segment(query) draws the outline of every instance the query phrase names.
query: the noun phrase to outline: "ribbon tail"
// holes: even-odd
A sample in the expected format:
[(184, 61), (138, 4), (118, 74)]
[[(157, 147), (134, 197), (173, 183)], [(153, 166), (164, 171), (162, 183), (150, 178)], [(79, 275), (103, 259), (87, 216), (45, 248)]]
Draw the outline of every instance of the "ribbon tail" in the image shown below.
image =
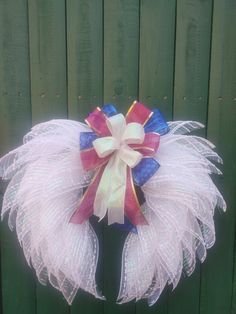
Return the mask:
[(127, 181), (126, 185), (125, 204), (125, 214), (129, 220), (133, 225), (146, 225), (148, 224), (141, 210), (138, 199), (136, 194), (132, 176), (131, 168), (127, 168)]
[(121, 160), (117, 154), (114, 155), (109, 161), (105, 168), (97, 190), (95, 199), (94, 204), (94, 214), (100, 218), (100, 221), (108, 212), (108, 224), (118, 223), (123, 224), (124, 222), (124, 205), (126, 186), (126, 171), (127, 165)]
[(70, 220), (71, 223), (77, 224), (81, 224), (90, 217), (93, 213), (94, 205), (94, 201), (96, 194), (97, 188), (101, 179), (105, 166), (101, 166), (103, 167), (100, 167), (97, 173), (94, 177), (83, 196), (77, 209), (72, 216)]

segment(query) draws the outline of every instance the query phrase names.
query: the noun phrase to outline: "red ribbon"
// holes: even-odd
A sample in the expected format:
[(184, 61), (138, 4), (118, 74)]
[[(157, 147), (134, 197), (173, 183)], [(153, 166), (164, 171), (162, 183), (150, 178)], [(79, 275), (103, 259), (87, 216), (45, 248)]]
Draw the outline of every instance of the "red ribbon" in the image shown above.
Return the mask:
[[(93, 214), (94, 210), (93, 206), (98, 186), (103, 173), (110, 156), (103, 158), (99, 158), (94, 148), (88, 148), (90, 149), (81, 150), (81, 159), (84, 170), (97, 170), (93, 179), (84, 194), (77, 209), (69, 221), (76, 224), (81, 224)], [(131, 168), (127, 167), (127, 174), (125, 200), (125, 215), (133, 225), (139, 225), (148, 224), (141, 210), (139, 202), (136, 194), (132, 176)], [(92, 130), (102, 137), (111, 135), (106, 123), (107, 118), (100, 108), (96, 108), (85, 120)], [(149, 156), (153, 156), (158, 149), (160, 136), (158, 133), (146, 133), (145, 138), (142, 144), (130, 144), (131, 148), (140, 152), (144, 157)], [(141, 103), (136, 101), (130, 108), (126, 116), (126, 123), (136, 122), (145, 125), (153, 113)]]

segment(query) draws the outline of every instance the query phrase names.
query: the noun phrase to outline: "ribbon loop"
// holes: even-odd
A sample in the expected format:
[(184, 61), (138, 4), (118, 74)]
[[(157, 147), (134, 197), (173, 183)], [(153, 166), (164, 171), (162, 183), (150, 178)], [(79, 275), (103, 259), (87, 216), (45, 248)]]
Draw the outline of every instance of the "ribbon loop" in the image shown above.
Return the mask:
[(108, 118), (106, 122), (107, 124), (107, 126), (113, 137), (114, 137), (119, 141), (121, 141), (121, 139), (126, 127), (126, 122), (124, 117), (122, 114), (118, 114), (114, 116)]
[(133, 122), (134, 123), (131, 123), (127, 124), (125, 130), (123, 134), (122, 139), (126, 144), (142, 144), (144, 140), (145, 134), (143, 126), (141, 124)]
[(109, 136), (110, 137), (105, 137), (96, 139), (93, 141), (93, 145), (95, 150), (100, 158), (103, 158), (109, 155), (119, 148), (119, 143), (117, 139), (113, 137)]

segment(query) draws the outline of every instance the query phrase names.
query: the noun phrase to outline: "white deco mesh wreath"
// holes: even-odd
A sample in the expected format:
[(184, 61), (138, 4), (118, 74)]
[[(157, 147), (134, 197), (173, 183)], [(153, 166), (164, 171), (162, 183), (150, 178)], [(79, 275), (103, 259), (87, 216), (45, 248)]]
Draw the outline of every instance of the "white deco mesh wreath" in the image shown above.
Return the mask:
[[(63, 294), (70, 305), (78, 289), (83, 289), (98, 298), (105, 299), (97, 288), (95, 278), (99, 249), (97, 237), (89, 221), (91, 215), (99, 216), (99, 221), (107, 215), (109, 224), (117, 223), (124, 226), (130, 230), (123, 248), (121, 277), (118, 301), (122, 303), (147, 298), (149, 306), (154, 304), (167, 284), (177, 285), (183, 271), (189, 276), (194, 270), (197, 257), (202, 263), (206, 256), (206, 250), (215, 243), (215, 232), (213, 218), (215, 207), (226, 209), (224, 199), (210, 178), (211, 173), (221, 174), (213, 162), (222, 163), (221, 158), (213, 151), (214, 145), (204, 138), (186, 134), (204, 126), (195, 121), (182, 121), (166, 122), (158, 109), (150, 110), (138, 102), (134, 102), (125, 117), (117, 112), (113, 105), (105, 105), (101, 108), (96, 108), (86, 119), (87, 124), (69, 120), (53, 120), (36, 125), (24, 138), (24, 144), (0, 159), (0, 176), (5, 180), (10, 180), (3, 199), (2, 217), (9, 212), (9, 229), (15, 228), (27, 261), (36, 271), (37, 277), (42, 284), (49, 282)], [(140, 206), (136, 193), (138, 185), (144, 194), (144, 203)]]

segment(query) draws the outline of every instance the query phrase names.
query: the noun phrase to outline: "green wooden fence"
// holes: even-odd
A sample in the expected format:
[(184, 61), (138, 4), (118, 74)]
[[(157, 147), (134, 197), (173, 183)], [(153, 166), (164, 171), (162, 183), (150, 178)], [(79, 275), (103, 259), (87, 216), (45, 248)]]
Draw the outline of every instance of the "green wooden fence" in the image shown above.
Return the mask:
[[(93, 106), (108, 102), (116, 103), (123, 112), (136, 98), (148, 105), (157, 105), (169, 119), (195, 119), (204, 123), (206, 127), (204, 135), (214, 142), (224, 160), (223, 175), (217, 182), (224, 194), (228, 205), (228, 211), (225, 215), (215, 212), (217, 239), (215, 246), (210, 250), (205, 264), (197, 266), (195, 273), (189, 278), (183, 278), (174, 292), (168, 288), (154, 307), (150, 308), (143, 302), (115, 305), (115, 298), (118, 290), (122, 247), (126, 235), (119, 231), (101, 224), (97, 227), (100, 234), (101, 252), (98, 281), (108, 299), (107, 303), (99, 301), (83, 292), (79, 292), (72, 306), (68, 306), (60, 294), (49, 286), (41, 286), (35, 279), (34, 271), (27, 266), (14, 234), (7, 229), (6, 222), (1, 224), (1, 304), (3, 314), (77, 314), (119, 314), (149, 313), (168, 314), (236, 314), (236, 272), (234, 243), (236, 198), (235, 193), (236, 169), (236, 126), (236, 0), (65, 0), (0, 0), (0, 150), (2, 154), (19, 144), (24, 133), (35, 123), (53, 118), (66, 117), (82, 120)], [(2, 184), (1, 194), (5, 190)]]

